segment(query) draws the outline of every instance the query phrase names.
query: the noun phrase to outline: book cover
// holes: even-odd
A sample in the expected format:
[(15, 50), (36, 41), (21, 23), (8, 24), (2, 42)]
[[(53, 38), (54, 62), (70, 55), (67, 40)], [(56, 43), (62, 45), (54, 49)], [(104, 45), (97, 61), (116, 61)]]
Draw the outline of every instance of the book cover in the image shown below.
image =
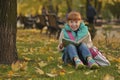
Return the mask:
[(72, 40), (63, 38), (62, 41), (65, 47), (66, 46), (70, 44), (76, 45), (76, 46), (80, 44), (80, 43), (77, 42)]

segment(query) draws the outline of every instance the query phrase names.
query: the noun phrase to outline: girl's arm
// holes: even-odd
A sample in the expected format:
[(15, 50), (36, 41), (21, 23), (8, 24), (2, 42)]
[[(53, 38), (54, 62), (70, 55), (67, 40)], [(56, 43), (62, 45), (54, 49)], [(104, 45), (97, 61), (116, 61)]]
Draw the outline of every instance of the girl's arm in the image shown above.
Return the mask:
[(63, 36), (64, 37), (63, 31), (61, 31), (59, 39), (58, 49), (59, 51), (63, 51), (64, 47), (62, 41)]

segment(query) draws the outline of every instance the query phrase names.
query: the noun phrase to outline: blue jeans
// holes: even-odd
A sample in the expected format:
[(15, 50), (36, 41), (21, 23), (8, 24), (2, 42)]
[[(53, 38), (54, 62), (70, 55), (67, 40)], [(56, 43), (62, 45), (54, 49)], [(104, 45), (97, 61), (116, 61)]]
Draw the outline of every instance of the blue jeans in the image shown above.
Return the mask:
[(75, 57), (79, 57), (82, 62), (85, 63), (87, 62), (87, 57), (90, 56), (91, 56), (91, 54), (89, 50), (86, 45), (87, 44), (82, 43), (78, 46), (74, 46), (76, 45), (70, 44), (68, 45), (63, 52), (63, 59), (64, 63), (68, 63), (70, 61), (71, 62), (72, 61), (73, 63), (73, 58)]

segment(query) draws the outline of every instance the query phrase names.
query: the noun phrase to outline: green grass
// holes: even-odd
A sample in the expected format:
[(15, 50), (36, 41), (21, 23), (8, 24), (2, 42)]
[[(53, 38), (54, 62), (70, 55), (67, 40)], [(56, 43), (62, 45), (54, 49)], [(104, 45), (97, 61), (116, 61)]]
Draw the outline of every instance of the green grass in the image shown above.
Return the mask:
[[(111, 62), (111, 66), (103, 67), (99, 67), (101, 68), (94, 70), (90, 70), (87, 66), (85, 69), (77, 70), (74, 69), (74, 66), (69, 65), (65, 65), (61, 62), (61, 58), (60, 58), (62, 54), (61, 53), (57, 51), (57, 48), (58, 40), (52, 39), (54, 38), (49, 39), (46, 35), (43, 34), (43, 35), (39, 33), (39, 30), (26, 30), (18, 29), (17, 38), (17, 47), (18, 55), (19, 59), (26, 60), (28, 63), (27, 67), (28, 66), (27, 70), (23, 71), (20, 70), (15, 72), (13, 71), (12, 70), (10, 65), (0, 65), (0, 80), (36, 80), (105, 80), (106, 78), (107, 77), (112, 79), (110, 80), (113, 80), (112, 77), (115, 80), (119, 80), (120, 78), (120, 68), (119, 70), (120, 63), (116, 61), (112, 60), (109, 62)], [(35, 72), (35, 67), (37, 67), (41, 69), (46, 73), (52, 73), (54, 70), (54, 73), (58, 73), (62, 70), (64, 70), (64, 74), (61, 74), (55, 77), (48, 77), (46, 74), (42, 75), (39, 74)], [(120, 51), (119, 49), (116, 55), (116, 50), (113, 49), (111, 54), (109, 54), (109, 55), (113, 55), (113, 57), (117, 58), (119, 53), (120, 53)], [(37, 64), (43, 61), (47, 63), (47, 65), (43, 67), (41, 67)], [(98, 46), (101, 50), (107, 52), (108, 50), (110, 53), (109, 49), (99, 46)], [(61, 69), (57, 66), (58, 64), (62, 66), (63, 68)], [(11, 76), (8, 74), (18, 74), (16, 75), (11, 75)], [(29, 58), (29, 60), (25, 59), (28, 58)], [(106, 53), (107, 56), (108, 54)], [(11, 72), (13, 73), (10, 73)]]

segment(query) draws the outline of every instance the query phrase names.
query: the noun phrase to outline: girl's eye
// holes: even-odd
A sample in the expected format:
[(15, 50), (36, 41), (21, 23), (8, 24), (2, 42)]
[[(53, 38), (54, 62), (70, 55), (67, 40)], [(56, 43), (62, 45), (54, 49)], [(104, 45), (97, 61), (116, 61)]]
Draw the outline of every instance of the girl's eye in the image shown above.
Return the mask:
[(78, 21), (75, 21), (75, 23), (78, 23)]
[(73, 21), (69, 21), (72, 23), (73, 23)]

